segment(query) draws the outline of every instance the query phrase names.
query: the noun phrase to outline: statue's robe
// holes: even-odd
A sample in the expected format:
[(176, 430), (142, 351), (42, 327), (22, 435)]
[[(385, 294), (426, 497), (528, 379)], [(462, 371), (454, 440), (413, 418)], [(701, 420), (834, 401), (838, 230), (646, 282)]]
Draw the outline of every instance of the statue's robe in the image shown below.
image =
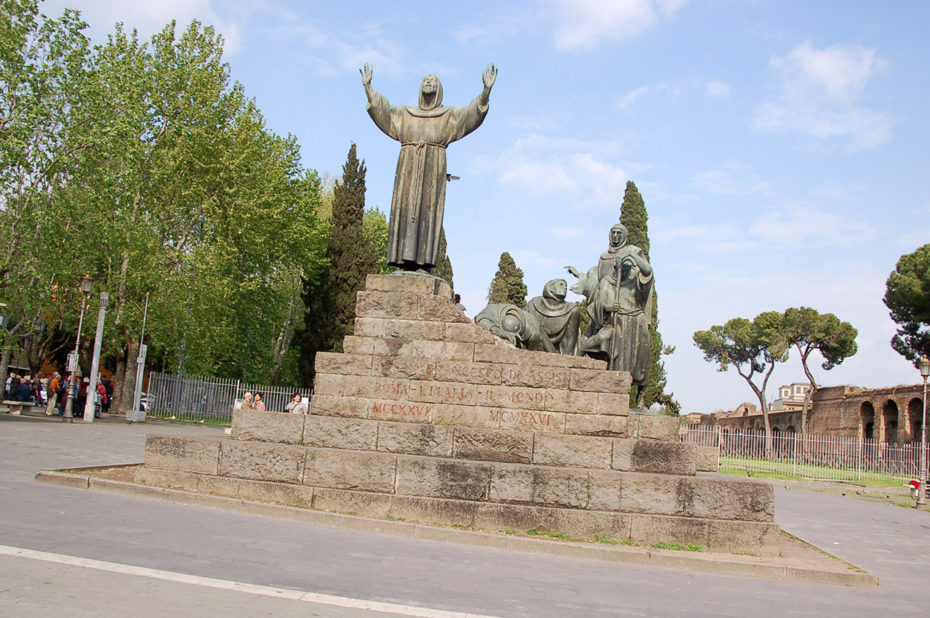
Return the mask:
[(387, 259), (389, 264), (409, 268), (413, 266), (429, 269), (436, 265), (443, 217), (446, 179), (446, 146), (480, 127), (488, 111), (488, 105), (482, 105), (477, 97), (466, 107), (442, 107), (440, 90), (436, 107), (429, 109), (411, 106), (393, 106), (377, 91), (367, 105), (367, 111), (380, 130), (402, 144), (397, 166), (390, 214)]
[[(602, 335), (600, 347), (608, 356), (608, 370), (630, 371), (633, 384), (644, 386), (648, 383), (648, 370), (650, 350), (649, 318), (645, 310), (653, 289), (654, 280), (652, 273), (646, 276), (635, 266), (627, 278), (618, 282), (618, 276), (615, 272), (600, 279), (597, 294), (594, 301), (592, 314), (594, 321), (603, 326), (598, 334)], [(607, 308), (616, 303), (620, 305), (619, 311), (611, 311)]]
[(535, 297), (527, 303), (526, 311), (535, 316), (540, 326), (559, 353), (567, 355), (576, 355), (580, 321), (580, 309), (578, 303), (570, 303), (556, 297), (550, 289), (551, 282), (545, 286), (542, 296)]
[[(490, 304), (475, 316), (475, 324), (489, 331), (500, 338), (510, 341), (520, 348), (539, 351), (556, 352), (556, 350), (534, 315), (511, 304)], [(507, 331), (503, 328), (504, 321), (507, 316), (513, 317), (518, 325), (518, 331)], [(513, 337), (512, 339), (504, 333), (508, 332)]]

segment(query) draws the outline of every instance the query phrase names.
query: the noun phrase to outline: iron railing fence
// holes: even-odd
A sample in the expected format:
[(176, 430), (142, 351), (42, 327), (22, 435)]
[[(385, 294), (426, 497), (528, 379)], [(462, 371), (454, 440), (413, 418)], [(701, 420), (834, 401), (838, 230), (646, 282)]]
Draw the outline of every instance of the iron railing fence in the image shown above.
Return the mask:
[(755, 471), (813, 479), (858, 482), (881, 481), (905, 481), (918, 478), (921, 446), (919, 442), (903, 444), (881, 442), (877, 440), (843, 436), (803, 435), (795, 433), (773, 433), (771, 450), (767, 451), (764, 431), (739, 431), (709, 426), (685, 426), (680, 430), (679, 439), (685, 443), (719, 448), (720, 469)]
[(298, 388), (290, 386), (274, 386), (246, 383), (233, 379), (182, 376), (150, 371), (145, 403), (147, 416), (197, 422), (208, 422), (212, 424), (231, 424), (232, 410), (239, 405), (245, 392), (262, 393), (267, 411), (283, 411), (295, 392), (299, 392), (306, 400), (310, 402), (310, 389)]

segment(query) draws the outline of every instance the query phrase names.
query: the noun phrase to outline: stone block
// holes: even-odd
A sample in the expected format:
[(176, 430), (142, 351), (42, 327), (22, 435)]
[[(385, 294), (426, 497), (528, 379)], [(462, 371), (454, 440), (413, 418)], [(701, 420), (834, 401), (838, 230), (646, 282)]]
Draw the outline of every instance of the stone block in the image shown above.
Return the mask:
[(523, 365), (532, 364), (533, 352), (522, 350), (508, 344), (498, 341), (492, 344), (475, 344), (474, 357), (474, 362), (486, 362), (519, 365)]
[(544, 352), (533, 352), (533, 363), (540, 366), (589, 369), (606, 370), (606, 362), (586, 357), (575, 356), (556, 354)]
[(453, 450), (453, 428), (448, 426), (440, 426), (429, 424), (393, 422), (383, 421), (378, 423), (377, 450), (386, 452), (439, 457), (451, 457)]
[(342, 449), (363, 450), (374, 450), (377, 442), (378, 422), (368, 420), (314, 415), (306, 417), (303, 443), (309, 446)]
[(393, 496), (390, 514), (393, 518), (402, 520), (433, 524), (467, 527), (471, 527), (477, 503), (467, 501), (397, 495)]
[(565, 424), (564, 433), (575, 435), (622, 437), (627, 437), (627, 416), (574, 414), (565, 414)]
[(420, 273), (408, 273), (399, 271), (389, 275), (367, 275), (365, 289), (369, 291), (376, 291), (423, 295), (441, 296), (445, 298), (452, 298), (451, 289), (447, 282), (437, 277)]
[(554, 531), (560, 525), (556, 512), (562, 509), (499, 503), (482, 503), (477, 505), (473, 519), (473, 527), (480, 530), (525, 532), (531, 529), (546, 531)]
[(579, 510), (557, 509), (555, 515), (558, 528), (569, 537), (590, 541), (598, 539), (611, 539), (617, 541), (623, 541), (630, 537), (632, 516), (624, 513), (612, 513), (600, 511), (585, 511)]
[(418, 296), (414, 294), (402, 293), (394, 293), (378, 291), (360, 291), (357, 295), (355, 314), (357, 318), (394, 318), (417, 319), (417, 310)]
[(597, 393), (596, 403), (594, 411), (598, 414), (615, 415), (621, 415), (625, 416), (629, 414), (629, 393)]
[(501, 366), (489, 363), (480, 363), (464, 361), (438, 360), (431, 363), (426, 373), (425, 378), (443, 382), (460, 382), (478, 385), (500, 385), (502, 378)]
[(614, 443), (612, 468), (619, 470), (650, 473), (657, 473), (694, 476), (696, 470), (696, 464), (695, 447), (677, 442), (665, 442), (652, 440), (640, 440), (616, 438)]
[(371, 397), (376, 399), (398, 401), (408, 401), (411, 388), (416, 386), (417, 383), (402, 379), (392, 378), (371, 378)]
[(499, 425), (501, 429), (510, 429), (526, 431), (560, 433), (564, 432), (566, 414), (562, 413), (538, 411), (534, 410), (512, 410), (497, 408), (490, 408), (488, 413), (499, 419)]
[(356, 336), (367, 337), (385, 337), (385, 328), (386, 318), (355, 318), (352, 334)]
[(751, 522), (707, 521), (708, 537), (707, 546), (711, 551), (720, 552), (747, 553), (763, 556), (779, 556), (779, 540), (780, 534), (778, 525), (773, 523)]
[(302, 480), (303, 484), (317, 487), (389, 493), (393, 492), (396, 456), (385, 453), (309, 448), (307, 452), (306, 466)]
[(678, 432), (680, 425), (680, 418), (676, 417), (661, 415), (651, 415), (631, 414), (629, 422), (630, 437), (636, 439), (670, 441), (678, 442)]
[(368, 398), (373, 396), (373, 384), (375, 380), (368, 376), (325, 374), (317, 373), (314, 380), (314, 395), (329, 395), (343, 397), (353, 397)]
[(325, 395), (315, 394), (312, 401), (312, 410), (313, 416), (321, 415), (354, 418), (368, 418), (369, 412), (370, 400), (362, 398), (349, 398), (331, 395)]
[(384, 518), (389, 516), (393, 497), (389, 494), (320, 488), (313, 488), (313, 509), (318, 510), (374, 518)]
[(454, 431), (454, 449), (455, 457), (464, 459), (501, 462), (517, 462), (528, 463), (532, 461), (533, 443), (533, 434), (528, 432), (460, 427), (456, 427)]
[(695, 446), (696, 456), (696, 470), (700, 472), (716, 472), (719, 466), (719, 447), (707, 446), (709, 447)]
[(188, 472), (216, 475), (221, 441), (208, 439), (176, 437), (156, 435), (149, 435), (146, 440), (144, 458), (145, 466), (149, 468), (158, 468), (168, 470), (178, 470)]
[(682, 484), (688, 480), (678, 476), (647, 474), (636, 474), (624, 473), (620, 475), (620, 494), (617, 509), (623, 512), (634, 513), (643, 513), (672, 516), (687, 515), (690, 508), (690, 489)]
[(269, 443), (232, 441), (223, 441), (221, 445), (218, 466), (218, 475), (248, 479), (300, 484), (303, 473), (306, 453), (303, 447)]
[(397, 472), (396, 494), (468, 500), (487, 500), (491, 466), (487, 464), (458, 460), (454, 461), (439, 459), (408, 457), (398, 457)]
[(769, 484), (747, 480), (706, 478), (683, 479), (679, 490), (680, 502), (687, 504), (687, 510), (683, 514), (712, 519), (774, 522), (775, 501), (773, 487)]
[(578, 391), (589, 391), (611, 393), (630, 393), (631, 377), (628, 372), (610, 371), (604, 371), (592, 369), (573, 368), (569, 370), (570, 374), (570, 389)]
[(469, 406), (440, 405), (431, 410), (431, 422), (437, 425), (447, 425), (457, 427), (470, 427), (492, 429), (500, 427), (501, 423), (500, 415), (492, 414), (493, 411), (486, 408)]
[(598, 393), (590, 392), (576, 391), (561, 389), (547, 389), (546, 394), (545, 410), (547, 410), (577, 414), (594, 414), (598, 413), (597, 404)]
[(612, 441), (608, 438), (539, 433), (535, 437), (533, 459), (533, 463), (545, 465), (602, 469), (610, 469), (612, 453)]
[(432, 423), (432, 412), (435, 405), (431, 404), (397, 401), (371, 400), (369, 418), (376, 420), (381, 420), (420, 423)]
[(521, 503), (542, 506), (553, 506), (580, 509), (588, 508), (588, 472), (584, 471), (551, 468), (547, 469), (533, 466), (500, 464), (492, 468), (489, 499), (494, 502)]
[(632, 516), (631, 529), (631, 538), (634, 543), (650, 546), (660, 543), (696, 544), (704, 548), (708, 548), (708, 524), (707, 520), (681, 517), (670, 517), (658, 515), (636, 514)]
[(545, 410), (547, 402), (547, 389), (537, 388), (505, 386), (483, 386), (476, 389), (477, 401), (478, 405), (489, 407), (496, 407), (533, 410)]
[(490, 332), (468, 321), (463, 323), (445, 322), (445, 337), (447, 341), (488, 344), (494, 344), (496, 338)]
[(455, 307), (450, 298), (438, 296), (420, 296), (417, 311), (417, 318), (426, 321), (440, 321), (450, 323), (470, 323), (469, 318), (461, 311)]
[(445, 336), (445, 324), (442, 322), (414, 320), (387, 319), (383, 326), (383, 337), (396, 338), (415, 340), (418, 339), (442, 341)]
[(372, 357), (368, 355), (359, 355), (343, 353), (317, 352), (315, 359), (315, 370), (317, 374), (354, 375), (358, 375), (363, 376), (370, 375), (372, 363)]
[(607, 370), (607, 365), (606, 361), (583, 356), (568, 357), (571, 359), (570, 366), (574, 368), (578, 368), (602, 370)]
[(306, 416), (248, 409), (242, 410), (234, 410), (232, 421), (231, 435), (233, 439), (295, 444), (301, 443)]
[(476, 385), (455, 382), (419, 381), (412, 382), (408, 399), (412, 401), (458, 405), (475, 405), (476, 401)]
[(140, 467), (134, 474), (134, 479), (136, 483), (159, 487), (195, 492), (198, 490), (200, 475), (187, 472), (183, 472), (175, 470), (154, 469), (145, 467)]
[(222, 477), (207, 475), (199, 476), (196, 492), (228, 497), (238, 497), (240, 479)]
[(274, 503), (304, 508), (312, 508), (313, 494), (313, 488), (299, 485), (261, 481), (241, 480), (239, 484), (239, 492), (238, 497), (242, 499), (263, 502)]
[(589, 486), (588, 508), (593, 510), (610, 511), (620, 511), (623, 480), (623, 474), (613, 471), (592, 470), (588, 472), (589, 478), (588, 482)]
[(559, 367), (544, 367), (529, 365), (503, 365), (502, 381), (504, 385), (519, 387), (558, 389), (569, 389), (571, 370)]

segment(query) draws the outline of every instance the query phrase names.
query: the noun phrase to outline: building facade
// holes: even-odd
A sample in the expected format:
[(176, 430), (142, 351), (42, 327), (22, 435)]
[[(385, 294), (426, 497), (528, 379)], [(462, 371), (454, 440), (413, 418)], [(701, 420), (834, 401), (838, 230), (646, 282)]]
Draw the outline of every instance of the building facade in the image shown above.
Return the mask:
[[(921, 437), (923, 406), (923, 384), (867, 389), (849, 386), (822, 387), (815, 392), (807, 418), (807, 433), (874, 439), (884, 442), (900, 443), (919, 442)], [(737, 407), (736, 411), (720, 412), (705, 416), (704, 422), (717, 425), (729, 431), (764, 430), (763, 416), (756, 406), (749, 407), (744, 403)], [(801, 432), (802, 410), (793, 407), (770, 411), (768, 418), (774, 434)]]

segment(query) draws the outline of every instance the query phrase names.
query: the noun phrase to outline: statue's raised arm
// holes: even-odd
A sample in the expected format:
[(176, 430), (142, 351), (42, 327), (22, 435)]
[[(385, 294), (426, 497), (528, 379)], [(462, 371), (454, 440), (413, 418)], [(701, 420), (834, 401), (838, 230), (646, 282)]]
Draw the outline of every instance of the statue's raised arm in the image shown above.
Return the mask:
[(488, 105), (490, 93), (493, 86), (496, 81), (498, 70), (493, 64), (489, 64), (483, 73), (482, 77), (483, 85), (484, 87), (479, 99), (481, 105), (484, 106)]
[(360, 69), (360, 73), (362, 76), (362, 82), (369, 102), (371, 102), (374, 96), (374, 92), (371, 85), (371, 82), (373, 74), (373, 68), (369, 63), (365, 63), (362, 69)]

